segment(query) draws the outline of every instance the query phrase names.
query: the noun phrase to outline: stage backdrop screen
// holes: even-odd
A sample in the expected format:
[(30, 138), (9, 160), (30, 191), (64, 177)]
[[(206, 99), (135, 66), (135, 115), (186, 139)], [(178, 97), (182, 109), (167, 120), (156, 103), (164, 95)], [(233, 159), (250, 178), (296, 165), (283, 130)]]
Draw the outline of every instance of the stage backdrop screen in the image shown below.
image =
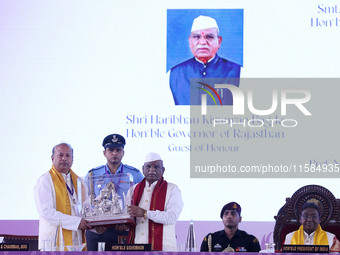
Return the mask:
[[(231, 200), (241, 204), (243, 221), (274, 221), (273, 217), (289, 197), (300, 187), (311, 184), (323, 185), (339, 198), (339, 103), (340, 37), (340, 17), (336, 1), (287, 0), (283, 1), (231, 1), (227, 0), (205, 1), (156, 1), (148, 0), (60, 1), (0, 0), (0, 205), (0, 220), (38, 219), (34, 198), (34, 187), (37, 179), (52, 167), (51, 157), (53, 145), (63, 142), (71, 144), (74, 150), (74, 162), (72, 168), (79, 176), (85, 176), (89, 170), (107, 163), (103, 153), (102, 141), (108, 134), (117, 133), (127, 138), (123, 163), (141, 169), (147, 152), (157, 152), (162, 156), (165, 169), (164, 176), (167, 181), (179, 185), (185, 205), (179, 220), (192, 220), (209, 221), (218, 220), (222, 206)], [(218, 107), (220, 102), (207, 87), (194, 88), (194, 92), (208, 97), (207, 115), (202, 114), (201, 100), (194, 107), (183, 103), (175, 104), (174, 96), (191, 96), (181, 91), (182, 85), (170, 87), (169, 79), (175, 79), (175, 67), (186, 61), (196, 61), (193, 54), (194, 40), (218, 43), (216, 60), (232, 63), (239, 72), (238, 90), (243, 96), (244, 115), (236, 115), (232, 103)], [(204, 32), (193, 37), (191, 32), (194, 19), (201, 15), (214, 18), (219, 28), (217, 37), (212, 36)], [(226, 168), (217, 175), (218, 166), (229, 166), (238, 172), (242, 169), (249, 172), (226, 173)], [(213, 82), (210, 86), (219, 92), (224, 91)], [(249, 90), (254, 98), (249, 105)], [(258, 172), (250, 174), (252, 165)], [(185, 79), (178, 74), (177, 79)], [(286, 116), (282, 110), (286, 106)], [(199, 82), (210, 85), (204, 80)]]

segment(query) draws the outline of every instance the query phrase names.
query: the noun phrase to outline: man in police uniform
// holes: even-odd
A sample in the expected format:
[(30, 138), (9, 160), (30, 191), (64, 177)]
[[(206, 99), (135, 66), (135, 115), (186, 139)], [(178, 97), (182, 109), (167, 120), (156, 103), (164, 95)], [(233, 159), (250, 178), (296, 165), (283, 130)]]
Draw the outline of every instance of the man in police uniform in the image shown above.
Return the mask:
[[(94, 195), (95, 197), (99, 195), (99, 189), (92, 183), (90, 183), (92, 176), (103, 176), (103, 177), (112, 175), (117, 176), (124, 174), (130, 174), (130, 181), (133, 182), (133, 185), (138, 183), (143, 180), (144, 176), (139, 170), (131, 166), (126, 165), (121, 162), (124, 155), (124, 147), (126, 143), (124, 137), (118, 134), (112, 134), (105, 137), (102, 144), (104, 149), (103, 153), (107, 160), (107, 164), (100, 166), (89, 171), (86, 177), (86, 181), (88, 185), (90, 191), (90, 195)], [(108, 228), (104, 233), (100, 234), (95, 233), (91, 231), (86, 231), (87, 247), (88, 251), (98, 251), (98, 242), (118, 243), (118, 236), (127, 236), (128, 232), (124, 231), (118, 231), (118, 229), (112, 228)], [(122, 195), (119, 189), (117, 191), (118, 195)]]
[(239, 204), (235, 202), (230, 202), (222, 208), (220, 216), (224, 225), (224, 230), (218, 231), (214, 233), (209, 233), (203, 240), (201, 247), (201, 251), (218, 252), (258, 252), (261, 250), (258, 239), (255, 236), (247, 234), (246, 232), (238, 229), (238, 225), (241, 221), (241, 208)]

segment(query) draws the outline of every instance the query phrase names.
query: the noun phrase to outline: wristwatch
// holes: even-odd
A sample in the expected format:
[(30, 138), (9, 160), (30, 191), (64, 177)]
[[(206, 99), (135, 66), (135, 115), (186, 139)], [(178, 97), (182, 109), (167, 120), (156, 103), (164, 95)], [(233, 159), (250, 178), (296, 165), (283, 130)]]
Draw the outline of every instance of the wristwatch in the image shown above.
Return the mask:
[(146, 221), (147, 217), (147, 210), (145, 210), (144, 213), (144, 218)]

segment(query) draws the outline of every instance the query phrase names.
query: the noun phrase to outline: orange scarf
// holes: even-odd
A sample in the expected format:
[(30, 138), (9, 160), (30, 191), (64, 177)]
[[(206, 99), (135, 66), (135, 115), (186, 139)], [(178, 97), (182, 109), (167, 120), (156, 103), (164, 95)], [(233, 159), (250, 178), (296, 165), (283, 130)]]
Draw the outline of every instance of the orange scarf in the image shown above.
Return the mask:
[[(51, 169), (49, 172), (51, 176), (53, 182), (56, 195), (56, 210), (61, 212), (64, 214), (71, 215), (71, 204), (69, 198), (68, 192), (66, 187), (66, 183), (62, 175), (59, 171), (56, 170), (54, 166), (53, 165)], [(72, 231), (63, 228), (63, 235), (65, 246), (69, 245), (73, 245), (72, 236)], [(78, 190), (77, 189), (77, 182), (78, 176), (70, 169), (71, 178), (73, 183), (76, 194), (77, 194)], [(84, 201), (85, 197), (85, 190), (86, 189), (82, 188), (82, 201)], [(85, 243), (85, 233), (83, 230), (82, 233), (83, 240)]]
[[(329, 245), (328, 240), (328, 238), (326, 232), (323, 230), (322, 229), (320, 225), (318, 225), (315, 231), (314, 238), (314, 245)], [(304, 234), (303, 225), (301, 225), (299, 229), (294, 233), (291, 242), (291, 244), (300, 245), (304, 245)]]

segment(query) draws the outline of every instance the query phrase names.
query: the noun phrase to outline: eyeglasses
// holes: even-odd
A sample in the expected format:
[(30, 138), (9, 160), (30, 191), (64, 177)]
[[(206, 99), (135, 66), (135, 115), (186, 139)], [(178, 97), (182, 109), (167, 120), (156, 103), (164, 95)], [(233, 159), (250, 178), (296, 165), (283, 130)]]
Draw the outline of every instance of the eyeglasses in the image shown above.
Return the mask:
[(308, 220), (308, 218), (313, 219), (311, 220), (315, 221), (319, 218), (315, 215), (313, 215), (303, 214), (302, 217), (304, 220)]
[(198, 41), (202, 38), (209, 42), (213, 42), (218, 36), (212, 35), (214, 34), (209, 34), (201, 36), (202, 35), (196, 34), (192, 34), (191, 37), (193, 40), (197, 42)]

